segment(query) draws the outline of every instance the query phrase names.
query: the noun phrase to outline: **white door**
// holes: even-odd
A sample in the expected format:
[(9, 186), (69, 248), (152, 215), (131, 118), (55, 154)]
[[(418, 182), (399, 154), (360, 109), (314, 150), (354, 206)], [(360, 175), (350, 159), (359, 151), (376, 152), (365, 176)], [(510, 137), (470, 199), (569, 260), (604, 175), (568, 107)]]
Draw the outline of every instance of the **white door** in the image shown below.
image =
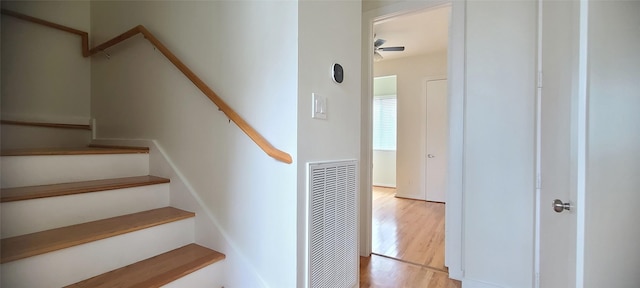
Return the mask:
[(426, 125), (427, 129), (426, 136), (426, 164), (425, 199), (428, 201), (441, 202), (446, 202), (446, 191), (448, 143), (448, 120), (447, 97), (447, 79), (440, 80), (431, 80), (426, 82), (426, 101), (427, 105), (426, 112)]
[(584, 137), (579, 140), (577, 111), (579, 97), (577, 80), (579, 53), (579, 4), (575, 1), (543, 2), (542, 80), (540, 165), (541, 169), (540, 202), (540, 287), (559, 288), (575, 287), (576, 263), (576, 209), (556, 213), (550, 204), (556, 199), (575, 204), (578, 183), (577, 174), (578, 164), (584, 166), (583, 162), (578, 163), (578, 144), (584, 145)]
[[(640, 209), (636, 208), (640, 200), (640, 105), (640, 32), (640, 1), (554, 1), (543, 3), (543, 70), (541, 118), (541, 160), (540, 237), (540, 287), (587, 287), (640, 287), (640, 226), (637, 222), (640, 217)], [(552, 209), (552, 202), (556, 199), (569, 203), (571, 208), (558, 213)]]

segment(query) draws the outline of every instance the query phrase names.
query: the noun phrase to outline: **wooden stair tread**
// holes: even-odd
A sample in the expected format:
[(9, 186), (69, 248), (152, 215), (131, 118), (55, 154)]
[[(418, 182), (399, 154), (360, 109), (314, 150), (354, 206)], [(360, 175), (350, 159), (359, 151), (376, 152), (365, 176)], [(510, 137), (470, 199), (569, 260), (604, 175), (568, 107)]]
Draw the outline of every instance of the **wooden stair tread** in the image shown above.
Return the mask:
[(65, 287), (70, 288), (77, 288), (90, 287), (94, 288), (105, 287), (119, 287), (136, 288), (159, 287), (167, 284), (197, 270), (224, 259), (225, 255), (210, 249), (194, 244), (190, 244), (185, 246), (127, 266), (93, 277)]
[(135, 177), (129, 177), (109, 179), (87, 181), (47, 185), (32, 186), (9, 188), (0, 189), (0, 202), (7, 202), (59, 196), (85, 193), (118, 189), (158, 184), (167, 183), (171, 180), (153, 176), (137, 176)]
[(131, 154), (150, 153), (148, 148), (127, 149), (117, 148), (82, 147), (77, 148), (47, 148), (25, 149), (19, 149), (3, 150), (0, 152), (0, 156), (25, 156), (48, 155), (84, 155), (107, 154)]
[(0, 263), (4, 263), (74, 246), (123, 234), (192, 217), (196, 214), (171, 207), (166, 207), (110, 218), (64, 227), (3, 239), (1, 240), (0, 249), (2, 253), (0, 256)]

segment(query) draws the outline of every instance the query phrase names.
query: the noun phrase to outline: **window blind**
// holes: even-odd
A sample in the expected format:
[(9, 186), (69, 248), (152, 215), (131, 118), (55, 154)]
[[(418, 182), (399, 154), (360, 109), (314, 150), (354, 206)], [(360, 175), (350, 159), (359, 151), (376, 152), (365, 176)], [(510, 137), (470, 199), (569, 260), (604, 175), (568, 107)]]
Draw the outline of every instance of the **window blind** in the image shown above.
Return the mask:
[(397, 97), (395, 95), (391, 96), (375, 97), (373, 103), (373, 150), (396, 150), (397, 120)]

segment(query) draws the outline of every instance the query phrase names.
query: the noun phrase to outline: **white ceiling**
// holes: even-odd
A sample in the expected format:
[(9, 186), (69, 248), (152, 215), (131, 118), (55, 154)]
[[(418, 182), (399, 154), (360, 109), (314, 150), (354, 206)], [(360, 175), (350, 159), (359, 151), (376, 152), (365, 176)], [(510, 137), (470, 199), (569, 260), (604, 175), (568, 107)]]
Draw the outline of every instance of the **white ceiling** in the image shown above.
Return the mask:
[(401, 52), (383, 51), (378, 52), (385, 58), (380, 61), (427, 54), (447, 49), (448, 41), (448, 31), (450, 11), (450, 6), (437, 8), (399, 16), (379, 21), (374, 24), (374, 32), (377, 38), (387, 40), (381, 47), (405, 46), (405, 51)]

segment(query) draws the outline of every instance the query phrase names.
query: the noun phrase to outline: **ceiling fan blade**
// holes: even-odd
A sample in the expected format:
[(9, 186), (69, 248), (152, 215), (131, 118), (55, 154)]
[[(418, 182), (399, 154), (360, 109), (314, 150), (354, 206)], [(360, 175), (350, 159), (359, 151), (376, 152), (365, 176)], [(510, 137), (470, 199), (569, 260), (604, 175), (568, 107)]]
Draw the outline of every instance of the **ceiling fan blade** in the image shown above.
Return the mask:
[(374, 60), (377, 61), (382, 60), (383, 58), (383, 56), (379, 53), (376, 51), (374, 53)]
[(387, 41), (383, 39), (376, 39), (374, 42), (374, 47), (378, 48), (379, 47), (385, 43)]
[(385, 51), (404, 51), (405, 49), (405, 47), (403, 46), (399, 46), (395, 47), (379, 47), (378, 50)]

